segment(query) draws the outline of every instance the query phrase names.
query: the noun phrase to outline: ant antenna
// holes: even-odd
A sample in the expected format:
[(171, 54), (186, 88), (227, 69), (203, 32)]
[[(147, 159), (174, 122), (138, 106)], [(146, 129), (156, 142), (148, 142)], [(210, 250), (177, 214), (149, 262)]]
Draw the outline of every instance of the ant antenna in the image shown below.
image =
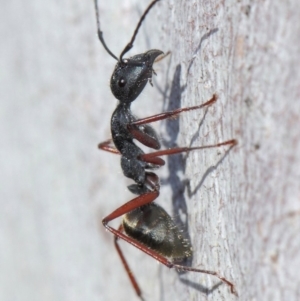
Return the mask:
[(123, 57), (125, 53), (126, 53), (133, 47), (133, 43), (135, 39), (140, 27), (146, 16), (150, 10), (155, 4), (157, 2), (161, 0), (155, 0), (149, 5), (140, 19), (140, 20), (129, 43), (126, 46), (122, 52), (119, 59), (113, 54), (106, 44), (104, 40), (103, 33), (101, 30), (100, 26), (100, 22), (98, 5), (98, 1), (94, 0), (95, 9), (96, 15), (97, 27), (97, 31), (98, 37), (101, 43), (110, 56), (111, 56), (115, 59), (120, 62), (123, 62)]
[(130, 42), (128, 43), (122, 52), (119, 59), (122, 63), (123, 59), (122, 59), (124, 55), (124, 54), (128, 52), (133, 46), (133, 43), (135, 39), (139, 29), (146, 16), (151, 9), (155, 4), (157, 2), (161, 0), (154, 0), (148, 7), (145, 11), (140, 20), (135, 30)]
[(94, 0), (96, 15), (97, 27), (97, 31), (98, 37), (101, 43), (110, 56), (111, 56), (118, 61), (120, 60), (110, 51), (110, 50), (107, 46), (105, 42), (103, 37), (103, 33), (100, 28), (99, 13), (97, 0)]

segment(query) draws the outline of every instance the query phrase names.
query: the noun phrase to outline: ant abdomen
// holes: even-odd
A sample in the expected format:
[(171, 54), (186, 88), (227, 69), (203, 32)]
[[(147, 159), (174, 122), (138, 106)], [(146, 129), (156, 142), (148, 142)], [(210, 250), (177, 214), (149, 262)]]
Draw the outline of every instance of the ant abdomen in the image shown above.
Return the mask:
[(173, 262), (181, 261), (188, 257), (192, 256), (192, 249), (189, 240), (185, 238), (167, 212), (160, 206), (155, 203), (150, 203), (150, 204), (137, 208), (124, 215), (123, 222), (123, 227), (126, 234), (132, 238), (140, 242), (152, 250), (168, 258)]

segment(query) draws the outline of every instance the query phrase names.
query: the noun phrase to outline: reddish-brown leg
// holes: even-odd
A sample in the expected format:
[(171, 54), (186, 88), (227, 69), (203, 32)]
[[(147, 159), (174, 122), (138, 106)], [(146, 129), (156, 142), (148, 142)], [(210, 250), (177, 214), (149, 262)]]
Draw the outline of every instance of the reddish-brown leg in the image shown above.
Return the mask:
[(169, 118), (175, 117), (181, 113), (206, 107), (211, 105), (216, 102), (217, 98), (217, 94), (214, 94), (212, 98), (208, 101), (203, 104), (197, 106), (182, 108), (177, 109), (173, 111), (166, 112), (148, 117), (140, 119), (137, 120), (128, 125), (128, 129), (131, 130), (134, 126), (146, 124)]
[[(231, 293), (237, 295), (237, 292), (233, 283), (229, 281), (218, 273), (214, 271), (207, 270), (201, 269), (197, 269), (190, 267), (179, 265), (173, 263), (163, 256), (154, 251), (150, 249), (146, 246), (124, 234), (122, 231), (115, 229), (106, 224), (109, 221), (115, 218), (112, 218), (103, 223), (107, 230), (108, 230), (115, 235), (116, 239), (120, 238), (124, 240), (158, 261), (169, 268), (176, 268), (182, 270), (202, 273), (212, 275), (218, 278), (230, 287)], [(138, 286), (134, 276), (133, 276), (123, 255), (119, 248), (118, 252), (125, 268), (136, 292), (141, 298), (143, 300), (141, 296), (141, 291)], [(122, 209), (122, 215), (130, 211), (127, 211)], [(116, 210), (117, 211), (123, 207), (123, 206)], [(120, 255), (119, 250), (122, 254)]]
[[(109, 226), (108, 223), (113, 220), (139, 207), (150, 203), (154, 201), (159, 195), (159, 190), (158, 177), (153, 173), (148, 173), (147, 176), (147, 181), (151, 182), (152, 187), (157, 187), (157, 190), (141, 195), (135, 198), (123, 205), (118, 208), (102, 220), (102, 222), (106, 229), (115, 235), (115, 242), (120, 238), (144, 252), (166, 266), (170, 268), (175, 268), (187, 271), (191, 271), (196, 272), (203, 273), (215, 276), (225, 283), (230, 287), (232, 293), (237, 294), (234, 285), (229, 281), (218, 273), (214, 271), (207, 270), (201, 269), (197, 269), (176, 264), (170, 261), (166, 258), (158, 253), (150, 249), (146, 246), (124, 234), (121, 227), (117, 230)], [(143, 300), (141, 295), (141, 291), (124, 257), (122, 252), (116, 242), (116, 247), (126, 271), (135, 290), (138, 296)]]
[[(133, 287), (136, 292), (136, 293), (141, 300), (144, 301), (143, 297), (142, 296), (142, 292), (131, 270), (128, 264), (118, 243), (119, 237), (117, 236), (116, 235), (114, 241), (116, 249), (119, 255), (123, 265), (125, 269)], [(123, 227), (121, 224), (118, 230), (119, 232), (123, 232)]]
[[(119, 246), (118, 239), (123, 237), (128, 238), (127, 236), (123, 234), (123, 226), (121, 225), (118, 230), (111, 228), (107, 223), (112, 220), (121, 216), (135, 209), (152, 202), (158, 197), (159, 193), (159, 179), (157, 175), (151, 172), (146, 172), (146, 181), (154, 190), (154, 191), (141, 195), (135, 198), (118, 208), (102, 220), (103, 225), (111, 232), (115, 235), (115, 246), (130, 280), (135, 291), (142, 301), (144, 301), (141, 290), (124, 256), (122, 251)], [(120, 233), (121, 235), (115, 234)]]
[(127, 129), (129, 130), (129, 131), (133, 137), (144, 145), (153, 149), (158, 149), (160, 148), (160, 144), (154, 139), (140, 130), (139, 129), (138, 127), (131, 127)]
[(135, 209), (152, 202), (158, 197), (159, 193), (158, 191), (154, 191), (139, 196), (126, 203), (118, 208), (102, 220), (103, 225), (108, 229), (109, 227), (107, 224), (108, 222), (125, 214)]
[[(213, 97), (208, 101), (198, 106), (189, 107), (185, 108), (181, 108), (173, 111), (166, 112), (152, 116), (137, 120), (127, 125), (127, 127), (132, 136), (144, 145), (154, 149), (159, 149), (160, 147), (156, 140), (146, 134), (138, 129), (137, 126), (138, 126), (151, 123), (157, 121), (169, 118), (175, 117), (181, 113), (184, 112), (192, 110), (198, 109), (212, 105), (217, 100), (217, 96), (213, 94)], [(157, 160), (154, 162), (150, 162), (159, 165), (164, 165), (165, 162), (162, 160)]]
[(114, 145), (112, 145), (112, 139), (109, 139), (103, 142), (98, 144), (98, 148), (102, 150), (116, 154), (120, 154), (120, 152), (116, 149)]
[(108, 222), (121, 216), (135, 209), (152, 202), (159, 196), (159, 179), (157, 175), (153, 173), (147, 171), (146, 176), (146, 181), (153, 189), (153, 191), (140, 195), (121, 206), (114, 211), (103, 219), (102, 222), (105, 227), (109, 227), (107, 225)]
[[(224, 142), (212, 145), (201, 146), (197, 147), (181, 147), (168, 149), (150, 153), (141, 155), (140, 154), (139, 159), (146, 162), (153, 163), (155, 162), (155, 159), (161, 159), (156, 157), (159, 157), (165, 155), (169, 155), (178, 154), (183, 152), (187, 152), (191, 151), (196, 150), (211, 148), (220, 147), (225, 145), (229, 145), (233, 146), (237, 144), (237, 140), (233, 139)], [(158, 165), (160, 164), (156, 163), (154, 163)]]

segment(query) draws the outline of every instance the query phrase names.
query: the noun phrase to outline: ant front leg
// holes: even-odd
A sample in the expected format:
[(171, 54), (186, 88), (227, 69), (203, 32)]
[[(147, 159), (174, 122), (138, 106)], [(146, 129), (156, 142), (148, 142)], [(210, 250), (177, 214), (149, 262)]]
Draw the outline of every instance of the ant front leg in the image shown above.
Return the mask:
[[(177, 109), (173, 111), (166, 112), (141, 119), (136, 120), (128, 124), (127, 127), (128, 131), (130, 132), (132, 136), (144, 145), (151, 148), (156, 149), (160, 149), (160, 144), (157, 136), (155, 132), (148, 124), (157, 121), (178, 116), (180, 113), (198, 109), (206, 107), (211, 105), (216, 102), (217, 98), (216, 93), (211, 99), (203, 104), (197, 106), (182, 108)], [(159, 163), (155, 162), (150, 162), (159, 165), (164, 165), (164, 161), (160, 161)]]
[(218, 97), (215, 93), (212, 98), (208, 101), (203, 104), (196, 106), (181, 108), (177, 109), (173, 111), (166, 112), (148, 117), (137, 120), (127, 125), (129, 131), (132, 131), (134, 126), (138, 126), (147, 124), (161, 120), (177, 117), (180, 113), (198, 109), (210, 106), (211, 105), (216, 102)]

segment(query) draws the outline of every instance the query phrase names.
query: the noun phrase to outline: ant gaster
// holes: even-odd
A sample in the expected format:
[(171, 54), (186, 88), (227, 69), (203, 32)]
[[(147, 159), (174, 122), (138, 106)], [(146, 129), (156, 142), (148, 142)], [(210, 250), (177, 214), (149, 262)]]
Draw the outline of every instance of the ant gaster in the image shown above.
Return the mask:
[[(189, 241), (184, 238), (168, 213), (154, 201), (159, 195), (160, 186), (158, 176), (151, 171), (164, 165), (165, 161), (159, 157), (169, 155), (196, 150), (227, 145), (233, 146), (238, 142), (233, 139), (218, 144), (195, 147), (179, 147), (145, 154), (132, 140), (136, 139), (144, 145), (153, 149), (159, 150), (161, 146), (156, 131), (148, 124), (153, 122), (177, 116), (183, 112), (208, 107), (218, 100), (216, 94), (208, 101), (201, 105), (179, 109), (140, 119), (136, 119), (131, 112), (131, 103), (140, 95), (148, 81), (152, 86), (153, 65), (159, 56), (163, 55), (162, 51), (154, 49), (123, 60), (123, 57), (133, 46), (134, 40), (143, 21), (150, 10), (158, 0), (152, 1), (140, 19), (138, 24), (130, 41), (121, 53), (119, 59), (110, 51), (105, 42), (100, 27), (99, 14), (97, 0), (95, 0), (98, 36), (101, 43), (110, 56), (118, 61), (111, 77), (110, 85), (112, 93), (120, 101), (111, 118), (111, 130), (112, 138), (99, 144), (98, 148), (112, 153), (121, 155), (121, 167), (125, 176), (133, 180), (135, 184), (128, 186), (129, 190), (138, 196), (118, 208), (102, 220), (103, 225), (115, 235), (115, 246), (137, 295), (143, 300), (142, 292), (118, 244), (118, 238), (122, 239), (133, 245), (169, 268), (176, 268), (180, 270), (204, 273), (216, 276), (230, 287), (232, 293), (236, 293), (234, 285), (215, 271), (197, 269), (176, 263), (192, 256), (192, 250)], [(107, 224), (120, 216), (124, 216), (121, 226), (116, 230)]]

